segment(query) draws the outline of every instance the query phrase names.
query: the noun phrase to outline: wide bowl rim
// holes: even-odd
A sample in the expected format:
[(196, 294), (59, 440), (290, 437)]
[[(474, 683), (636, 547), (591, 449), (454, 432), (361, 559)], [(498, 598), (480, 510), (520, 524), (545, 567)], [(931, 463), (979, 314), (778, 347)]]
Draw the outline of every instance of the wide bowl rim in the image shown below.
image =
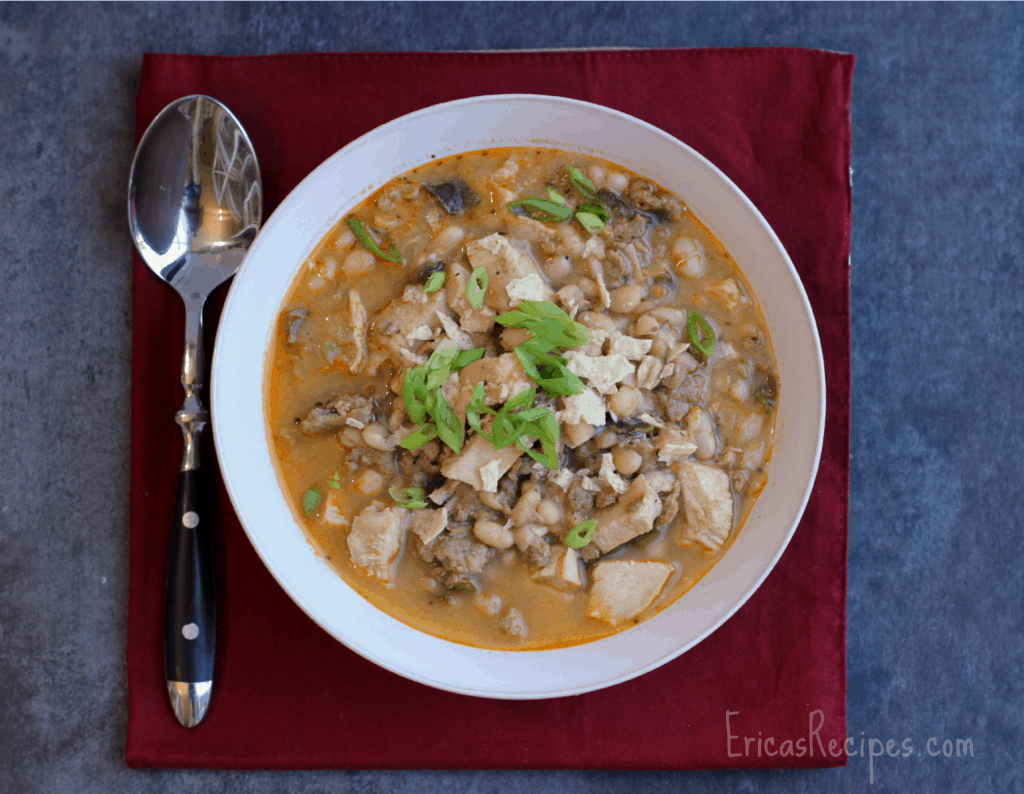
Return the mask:
[[(825, 419), (825, 377), (823, 356), (815, 318), (803, 284), (789, 256), (775, 232), (747, 196), (715, 165), (688, 145), (656, 126), (615, 109), (581, 100), (537, 94), (493, 94), (456, 100), (427, 107), (397, 118), (357, 138), (323, 161), (288, 194), (269, 218), (247, 254), (226, 299), (214, 349), (210, 394), (215, 444), (226, 489), (241, 524), (261, 561), (290, 598), (317, 624), (351, 650), (391, 672), (446, 691), (497, 699), (539, 699), (580, 694), (614, 685), (651, 671), (694, 647), (719, 628), (744, 605), (772, 571), (793, 537), (813, 490), (823, 446)], [(341, 636), (339, 628), (326, 619), (321, 609), (300, 594), (269, 553), (262, 540), (250, 526), (249, 511), (229, 453), (231, 439), (225, 436), (224, 424), (215, 420), (226, 387), (225, 362), (231, 361), (225, 349), (232, 321), (244, 308), (243, 294), (248, 288), (248, 262), (256, 260), (278, 226), (332, 167), (376, 140), (435, 115), (485, 105), (521, 106), (525, 103), (600, 114), (637, 127), (681, 149), (714, 177), (756, 222), (781, 259), (798, 294), (800, 315), (810, 330), (815, 362), (813, 375), (819, 398), (815, 400), (818, 416), (809, 475), (794, 511), (792, 523), (771, 556), (761, 560), (761, 571), (706, 628), (675, 647), (629, 670), (574, 686), (498, 689), (466, 685), (452, 678), (437, 678), (421, 671), (410, 671), (408, 660), (385, 655), (348, 634)], [(459, 645), (469, 654), (497, 657), (527, 657), (596, 646), (613, 638), (643, 629), (647, 622), (602, 639), (564, 649), (523, 651), (498, 651)], [(374, 608), (373, 609), (411, 633), (424, 634)], [(289, 270), (293, 279), (301, 266), (301, 260)], [(354, 196), (350, 207), (358, 203), (364, 196)], [(448, 646), (458, 644), (435, 638)], [(344, 587), (363, 598), (345, 583)]]

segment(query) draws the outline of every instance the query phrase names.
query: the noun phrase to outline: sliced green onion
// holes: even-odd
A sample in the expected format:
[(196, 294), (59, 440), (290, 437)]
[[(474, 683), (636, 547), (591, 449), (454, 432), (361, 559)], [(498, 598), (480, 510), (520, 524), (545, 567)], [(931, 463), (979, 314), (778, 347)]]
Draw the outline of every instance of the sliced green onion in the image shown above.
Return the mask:
[(446, 382), (452, 371), (454, 361), (461, 350), (456, 346), (444, 348), (436, 348), (431, 355), (425, 365), (426, 373), (426, 389), (431, 393), (437, 390)]
[(426, 417), (426, 402), (429, 396), (426, 386), (426, 368), (422, 365), (411, 368), (406, 372), (402, 395), (406, 406), (406, 410), (411, 420), (416, 423), (422, 423)]
[(701, 314), (694, 310), (690, 310), (687, 322), (687, 328), (690, 341), (702, 354), (708, 358), (712, 356), (715, 346), (715, 336), (713, 330), (708, 322)]
[(576, 212), (576, 218), (590, 234), (598, 234), (604, 229), (604, 223), (594, 214), (586, 212)]
[(566, 206), (566, 199), (552, 187), (548, 186), (546, 190), (549, 200), (561, 206)]
[(571, 184), (584, 199), (585, 201), (595, 204), (600, 204), (601, 200), (598, 195), (595, 187), (590, 179), (579, 169), (571, 165), (568, 170)]
[(565, 396), (583, 393), (585, 389), (583, 382), (577, 375), (569, 371), (564, 357), (552, 355), (544, 349), (544, 344), (536, 344), (536, 339), (531, 339), (514, 348), (513, 351), (529, 377), (540, 386), (550, 395), (560, 395)]
[(452, 371), (458, 371), (471, 364), (483, 358), (486, 352), (486, 347), (481, 347), (475, 349), (459, 351), (452, 364)]
[(391, 486), (388, 491), (398, 506), (410, 509), (421, 509), (427, 506), (425, 499), (424, 489), (419, 487), (408, 487), (399, 489), (395, 486)]
[(446, 279), (446, 275), (444, 271), (436, 271), (429, 276), (424, 286), (423, 291), (425, 293), (432, 293), (438, 291), (444, 286)]
[(304, 513), (307, 516), (315, 510), (322, 500), (322, 494), (318, 486), (313, 486), (305, 492), (302, 498), (302, 502)]
[(489, 441), (493, 440), (491, 434), (484, 431), (481, 424), (481, 414), (485, 413), (495, 415), (497, 412), (486, 404), (486, 391), (483, 383), (477, 383), (474, 387), (470, 400), (466, 407), (466, 413), (467, 421), (472, 429)]
[(438, 436), (438, 430), (434, 424), (424, 424), (400, 441), (399, 446), (409, 450), (417, 449)]
[(571, 347), (588, 344), (590, 336), (589, 328), (573, 320), (557, 305), (549, 301), (522, 301), (516, 309), (499, 315), (495, 318), (496, 322), (506, 327), (522, 328), (531, 332), (539, 339), (549, 344), (551, 348), (560, 347)]
[(585, 202), (576, 209), (575, 217), (590, 234), (599, 234), (611, 218), (611, 213), (598, 194), (596, 189), (591, 180), (580, 170), (570, 165), (569, 170), (570, 182)]
[(468, 594), (477, 592), (477, 589), (475, 585), (469, 582), (460, 582), (449, 589), (457, 593)]
[(440, 391), (433, 392), (427, 406), (427, 410), (436, 423), (437, 437), (454, 451), (456, 455), (460, 454), (465, 432), (465, 426), (459, 419), (454, 410), (445, 397)]
[(555, 201), (533, 198), (510, 202), (506, 205), (508, 210), (514, 214), (523, 214), (534, 220), (542, 222), (563, 222), (572, 217), (573, 212), (572, 208), (566, 205), (563, 198), (561, 204)]
[(477, 267), (472, 272), (466, 287), (466, 293), (471, 305), (475, 308), (479, 308), (483, 305), (484, 299), (489, 283), (489, 277), (487, 271), (482, 267)]
[(596, 531), (596, 520), (586, 520), (575, 526), (566, 536), (564, 540), (565, 545), (570, 548), (577, 549), (584, 547), (591, 541)]
[(331, 488), (340, 490), (340, 476), (339, 472), (335, 472), (328, 480), (328, 486)]
[(370, 226), (355, 218), (347, 218), (346, 223), (353, 232), (359, 242), (369, 251), (379, 257), (396, 264), (402, 264), (403, 260), (400, 252), (390, 236), (383, 230)]

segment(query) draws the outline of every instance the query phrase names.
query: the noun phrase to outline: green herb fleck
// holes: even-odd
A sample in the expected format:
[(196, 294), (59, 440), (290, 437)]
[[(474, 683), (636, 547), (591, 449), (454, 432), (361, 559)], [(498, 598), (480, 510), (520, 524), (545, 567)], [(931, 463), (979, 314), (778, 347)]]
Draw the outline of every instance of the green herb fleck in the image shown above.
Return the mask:
[(322, 500), (322, 494), (319, 486), (313, 486), (306, 491), (302, 498), (304, 514), (307, 516), (315, 510)]
[(406, 373), (403, 388), (403, 399), (405, 403), (407, 412), (411, 420), (416, 423), (422, 423), (426, 418), (426, 402), (429, 395), (426, 386), (426, 368), (422, 365), (408, 369)]
[(577, 549), (584, 547), (591, 541), (596, 531), (596, 520), (586, 520), (576, 525), (566, 536), (564, 540), (565, 545), (570, 548)]
[(453, 592), (464, 594), (468, 594), (477, 592), (476, 586), (470, 582), (460, 582), (450, 588)]
[(484, 299), (489, 283), (489, 277), (487, 271), (482, 267), (477, 267), (472, 272), (466, 287), (466, 293), (471, 305), (475, 308), (479, 308), (483, 305)]
[(482, 347), (474, 349), (460, 351), (453, 361), (452, 366), (452, 371), (458, 371), (475, 362), (483, 358), (486, 351), (486, 347)]
[(410, 509), (421, 509), (426, 507), (424, 488), (414, 487), (407, 487), (399, 489), (395, 486), (389, 487), (389, 493), (395, 501), (398, 506)]
[(558, 196), (561, 202), (533, 197), (527, 199), (510, 202), (506, 205), (508, 210), (514, 214), (525, 215), (536, 221), (545, 222), (563, 222), (572, 217), (573, 212), (572, 208), (567, 206), (564, 198)]
[(707, 320), (695, 310), (690, 310), (687, 321), (687, 328), (690, 341), (705, 357), (710, 358), (713, 353), (715, 345), (715, 336), (713, 330)]
[(331, 488), (340, 490), (340, 476), (339, 472), (334, 472), (328, 480), (328, 486)]
[(402, 264), (403, 260), (400, 252), (390, 236), (383, 230), (370, 226), (355, 218), (349, 218), (345, 221), (360, 243), (373, 254), (395, 264)]
[(400, 441), (399, 446), (410, 450), (417, 449), (438, 436), (438, 432), (436, 426), (429, 424), (424, 424)]
[(444, 271), (438, 271), (431, 274), (428, 278), (424, 286), (423, 291), (425, 293), (432, 293), (438, 291), (444, 286), (446, 279), (446, 275)]

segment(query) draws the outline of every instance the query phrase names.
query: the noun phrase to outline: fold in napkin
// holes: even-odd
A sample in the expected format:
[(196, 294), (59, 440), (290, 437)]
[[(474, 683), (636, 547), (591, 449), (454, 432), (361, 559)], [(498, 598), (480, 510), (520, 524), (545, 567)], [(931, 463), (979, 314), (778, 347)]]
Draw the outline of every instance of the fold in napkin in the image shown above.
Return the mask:
[[(694, 650), (638, 679), (587, 695), (533, 702), (490, 701), (433, 690), (387, 672), (351, 652), (314, 624), (283, 592), (258, 559), (232, 511), (210, 453), (206, 465), (222, 512), (217, 550), (220, 591), (218, 666), (211, 709), (204, 722), (191, 732), (178, 725), (167, 702), (162, 661), (163, 592), (181, 436), (172, 419), (183, 398), (178, 381), (184, 311), (170, 290), (134, 259), (129, 617), (127, 658), (129, 686), (128, 763), (134, 767), (293, 768), (630, 768), (818, 767), (846, 764), (840, 748), (846, 734), (845, 615), (848, 486), (849, 376), (850, 105), (853, 56), (792, 48), (464, 54), (357, 54), (226, 57), (148, 55), (143, 65), (137, 102), (137, 136), (166, 104), (182, 95), (204, 92), (226, 103), (249, 131), (263, 170), (267, 213), (319, 163), (351, 140), (396, 116), (439, 102), (494, 92), (556, 94), (602, 104), (647, 120), (689, 144), (724, 171), (762, 212), (785, 246), (802, 277), (822, 335), (828, 399), (825, 445), (814, 491), (795, 536), (771, 575), (738, 613)], [(208, 306), (208, 328), (213, 328), (219, 301)]]

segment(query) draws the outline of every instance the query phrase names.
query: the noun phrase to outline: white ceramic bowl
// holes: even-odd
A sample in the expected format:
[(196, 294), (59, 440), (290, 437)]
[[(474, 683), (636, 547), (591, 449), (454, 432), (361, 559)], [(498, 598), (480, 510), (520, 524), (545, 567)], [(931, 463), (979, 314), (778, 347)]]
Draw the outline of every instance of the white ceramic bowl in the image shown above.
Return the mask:
[[(814, 320), (802, 285), (782, 245), (754, 206), (716, 167), (675, 138), (642, 121), (604, 107), (562, 98), (526, 95), (477, 97), (436, 106), (394, 120), (344, 147), (309, 175), (282, 203), (259, 234), (231, 287), (216, 340), (211, 391), (213, 426), (221, 470), (235, 510), (259, 555), (282, 587), (313, 620), (355, 652), (402, 676), (446, 690), (483, 697), (529, 699), (577, 694), (622, 682), (663, 664), (700, 642), (733, 614), (764, 580), (785, 548), (803, 512), (816, 473), (823, 435), (825, 402), (823, 362)], [(539, 144), (596, 155), (629, 168), (676, 192), (734, 256), (762, 306), (777, 358), (781, 387), (769, 481), (743, 528), (721, 560), (684, 596), (642, 624), (597, 641), (556, 650), (507, 652), (470, 648), (422, 633), (381, 612), (355, 592), (313, 551), (286, 500), (273, 465), (263, 403), (267, 358), (280, 308), (298, 268), (329, 229), (359, 202), (387, 180), (436, 156), (496, 147)]]

